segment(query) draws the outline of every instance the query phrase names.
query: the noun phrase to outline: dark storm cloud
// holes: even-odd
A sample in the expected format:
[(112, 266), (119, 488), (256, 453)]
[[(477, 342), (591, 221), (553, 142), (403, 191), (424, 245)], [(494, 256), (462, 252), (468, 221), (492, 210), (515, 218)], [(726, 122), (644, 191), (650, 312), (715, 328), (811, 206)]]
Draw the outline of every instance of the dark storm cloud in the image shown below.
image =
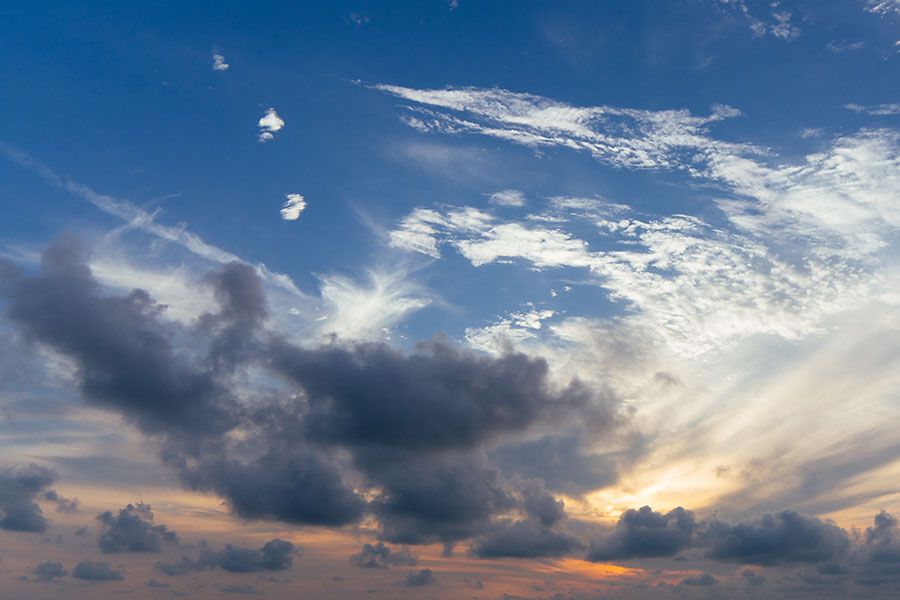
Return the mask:
[[(219, 311), (202, 316), (190, 329), (165, 319), (164, 308), (141, 289), (122, 296), (106, 295), (87, 267), (85, 249), (65, 238), (44, 251), (40, 273), (30, 276), (5, 265), (0, 290), (8, 299), (8, 315), (28, 339), (41, 343), (74, 360), (80, 392), (92, 403), (116, 409), (159, 443), (161, 457), (190, 488), (219, 493), (239, 517), (334, 526), (357, 522), (367, 514), (379, 519), (381, 540), (396, 543), (455, 542), (481, 534), (502, 514), (515, 510), (547, 528), (563, 517), (562, 507), (547, 493), (529, 495), (487, 459), (485, 452), (500, 436), (537, 426), (571, 428), (574, 422), (597, 431), (614, 423), (612, 399), (576, 381), (560, 386), (551, 382), (545, 360), (514, 353), (494, 358), (459, 349), (442, 336), (420, 344), (408, 355), (379, 343), (339, 344), (299, 347), (265, 328), (267, 309), (262, 286), (252, 267), (238, 263), (225, 264), (206, 278), (219, 304)], [(118, 517), (105, 517), (110, 536), (106, 548), (158, 548), (154, 526), (135, 525), (135, 540), (123, 534), (122, 541), (112, 541)], [(255, 394), (243, 376), (251, 366), (281, 375), (272, 388)]]
[(361, 568), (380, 568), (384, 569), (393, 566), (413, 566), (417, 564), (418, 560), (416, 556), (412, 554), (408, 548), (404, 547), (399, 550), (393, 550), (381, 542), (374, 545), (370, 544), (364, 544), (360, 552), (350, 556), (349, 561), (351, 565)]
[(680, 585), (683, 585), (695, 587), (706, 587), (718, 584), (718, 579), (708, 573), (704, 573), (694, 576), (690, 576), (681, 580)]
[(539, 520), (543, 526), (549, 527), (566, 517), (565, 506), (563, 500), (558, 500), (545, 489), (540, 480), (531, 480), (520, 483), (520, 492), (523, 499), (523, 508), (527, 514)]
[(850, 540), (846, 531), (837, 526), (812, 517), (807, 517), (792, 511), (784, 511), (776, 515), (766, 514), (757, 520), (731, 525), (718, 521), (709, 522), (701, 538), (703, 544), (708, 547), (707, 556), (721, 560), (767, 565), (802, 562), (824, 562), (841, 557), (849, 550)]
[(99, 548), (105, 553), (132, 552), (160, 552), (163, 542), (177, 543), (177, 536), (175, 532), (168, 530), (166, 525), (153, 525), (153, 514), (149, 505), (140, 502), (137, 506), (130, 504), (115, 515), (108, 511), (99, 514), (96, 519), (101, 523), (102, 529), (98, 541)]
[(113, 568), (109, 563), (100, 561), (82, 561), (73, 570), (71, 575), (75, 578), (90, 581), (115, 581), (124, 579), (124, 572)]
[(372, 478), (382, 486), (381, 494), (371, 503), (372, 510), (379, 518), (382, 527), (381, 536), (384, 540), (396, 543), (420, 544), (438, 541), (452, 542), (470, 537), (484, 531), (493, 514), (515, 508), (517, 501), (498, 471), (487, 463), (482, 456), (464, 455), (411, 455), (397, 461), (385, 461), (381, 455), (374, 464), (365, 465)]
[(47, 561), (47, 562), (40, 563), (30, 570), (29, 573), (33, 575), (36, 580), (41, 581), (50, 581), (54, 579), (64, 577), (68, 572), (60, 562)]
[(255, 334), (263, 323), (268, 313), (265, 295), (260, 280), (252, 266), (233, 261), (207, 276), (207, 280), (211, 285), (220, 306), (220, 312), (215, 315), (204, 315), (201, 326), (216, 333), (210, 345), (208, 357), (215, 369), (223, 369), (250, 358), (258, 351)]
[(416, 572), (410, 572), (402, 584), (407, 587), (417, 587), (435, 584), (436, 580), (433, 573), (430, 569), (426, 568)]
[(575, 537), (555, 531), (536, 520), (523, 520), (519, 521), (499, 523), (492, 526), (486, 535), (475, 539), (471, 547), (472, 554), (484, 558), (512, 557), (517, 558), (558, 557), (567, 555), (578, 549), (583, 549), (583, 546)]
[(628, 510), (620, 517), (614, 533), (602, 540), (591, 543), (587, 560), (596, 561), (611, 561), (625, 559), (670, 556), (691, 545), (696, 524), (693, 513), (679, 507), (665, 514), (653, 511), (648, 505), (636, 510)]
[(574, 536), (551, 529), (558, 523), (566, 518), (564, 501), (558, 500), (546, 490), (542, 480), (516, 480), (512, 482), (518, 510), (525, 518), (517, 520), (507, 519), (494, 520), (479, 537), (475, 538), (470, 545), (470, 551), (473, 555), (487, 558), (508, 557), (527, 558), (564, 556), (584, 547)]
[(458, 349), (442, 337), (417, 344), (415, 353), (406, 355), (381, 343), (307, 350), (284, 342), (273, 342), (270, 354), (273, 367), (299, 384), (308, 394), (310, 406), (305, 423), (309, 437), (323, 442), (430, 450), (473, 447), (498, 433), (522, 430), (540, 418), (550, 418), (593, 406), (593, 395), (586, 387), (576, 382), (561, 390), (553, 390), (548, 379), (548, 364), (543, 360), (516, 353), (494, 358)]
[(550, 489), (573, 495), (579, 495), (585, 492), (613, 484), (618, 479), (617, 457), (588, 453), (583, 450), (580, 433), (566, 436), (550, 435), (532, 441), (501, 447), (491, 452), (491, 457), (505, 472), (517, 474), (525, 478), (542, 478)]
[[(222, 307), (220, 313), (202, 318), (199, 330), (211, 336), (209, 355), (205, 359), (186, 349), (177, 347), (175, 342), (191, 336), (162, 318), (163, 308), (140, 289), (125, 296), (101, 296), (101, 288), (86, 265), (86, 251), (75, 242), (65, 238), (44, 251), (41, 274), (29, 277), (6, 267), (2, 288), (10, 301), (8, 315), (30, 337), (74, 359), (78, 367), (79, 386), (84, 396), (93, 402), (120, 410), (146, 432), (163, 437), (162, 455), (168, 463), (182, 471), (185, 480), (198, 489), (212, 490), (224, 496), (239, 515), (251, 518), (273, 518), (302, 523), (338, 525), (359, 519), (365, 505), (343, 481), (338, 468), (299, 439), (274, 436), (272, 431), (259, 430), (255, 421), (265, 410), (247, 411), (230, 395), (232, 368), (220, 373), (221, 366), (232, 361), (251, 344), (250, 337), (265, 315), (265, 304), (258, 279), (249, 266), (231, 263), (208, 276)], [(258, 428), (259, 444), (272, 447), (253, 450), (250, 460), (236, 455), (241, 450), (223, 444), (220, 434), (235, 428)], [(287, 414), (293, 421), (279, 423), (279, 427), (297, 429), (299, 414)]]
[(233, 423), (228, 411), (221, 406), (224, 401), (222, 390), (208, 374), (194, 367), (189, 357), (173, 348), (173, 331), (158, 319), (163, 309), (144, 290), (135, 290), (126, 296), (100, 297), (101, 290), (86, 264), (86, 250), (76, 241), (65, 237), (47, 248), (42, 257), (41, 272), (38, 276), (8, 275), (3, 286), (10, 301), (8, 316), (21, 326), (30, 338), (48, 345), (77, 361), (79, 386), (84, 396), (98, 404), (119, 409), (147, 432), (161, 432), (181, 429), (221, 433)]
[(47, 521), (35, 499), (54, 483), (56, 476), (51, 469), (34, 464), (21, 467), (5, 466), (0, 468), (0, 529), (13, 531), (42, 532), (46, 529)]
[(365, 511), (365, 503), (343, 479), (340, 468), (323, 453), (300, 442), (280, 441), (273, 437), (267, 440), (269, 446), (261, 457), (244, 461), (231, 456), (226, 448), (220, 454), (212, 451), (194, 466), (183, 470), (183, 479), (196, 489), (212, 490), (227, 499), (233, 511), (241, 517), (255, 519), (272, 519), (295, 523), (337, 526), (357, 521)]
[(227, 544), (224, 550), (217, 552), (209, 550), (202, 551), (196, 560), (184, 557), (174, 563), (156, 563), (156, 569), (162, 573), (170, 576), (183, 575), (190, 572), (204, 571), (219, 568), (229, 572), (240, 573), (271, 571), (280, 571), (289, 569), (293, 563), (293, 556), (301, 550), (290, 542), (275, 538), (258, 549), (250, 549)]

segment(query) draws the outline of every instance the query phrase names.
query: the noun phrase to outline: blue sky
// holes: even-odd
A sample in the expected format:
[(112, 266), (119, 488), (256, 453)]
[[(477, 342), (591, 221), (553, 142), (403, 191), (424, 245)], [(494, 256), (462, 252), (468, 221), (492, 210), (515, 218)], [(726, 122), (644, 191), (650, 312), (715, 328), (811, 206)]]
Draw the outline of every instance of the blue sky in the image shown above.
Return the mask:
[(145, 599), (174, 594), (352, 598), (374, 590), (386, 597), (657, 598), (676, 592), (685, 597), (895, 597), (900, 578), (897, 418), (900, 324), (897, 284), (900, 170), (900, 4), (896, 0), (507, 3), (434, 2), (269, 4), (27, 3), (0, 5), (0, 310), (0, 578), (22, 598), (92, 597), (124, 591)]

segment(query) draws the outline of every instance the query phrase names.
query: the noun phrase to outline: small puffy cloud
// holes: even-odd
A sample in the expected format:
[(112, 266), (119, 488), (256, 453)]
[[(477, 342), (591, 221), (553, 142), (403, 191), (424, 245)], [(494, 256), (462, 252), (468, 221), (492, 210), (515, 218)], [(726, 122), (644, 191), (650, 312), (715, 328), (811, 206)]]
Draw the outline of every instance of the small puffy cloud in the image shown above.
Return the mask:
[(230, 65), (225, 62), (224, 56), (220, 54), (214, 53), (213, 56), (213, 70), (218, 71), (223, 71), (229, 69)]
[(261, 144), (274, 138), (274, 133), (282, 129), (285, 124), (284, 120), (280, 118), (274, 108), (269, 108), (266, 112), (264, 116), (259, 119), (258, 124), (260, 129), (258, 138)]
[(524, 205), (525, 201), (524, 195), (521, 191), (512, 189), (502, 190), (491, 195), (489, 199), (491, 203), (503, 206), (513, 206), (518, 207)]
[(83, 561), (73, 569), (72, 576), (78, 579), (97, 582), (102, 581), (119, 581), (124, 579), (124, 572), (113, 568), (109, 563), (100, 561)]
[(156, 569), (166, 575), (173, 576), (213, 569), (217, 567), (229, 572), (238, 573), (243, 573), (267, 571), (280, 571), (288, 569), (292, 566), (294, 554), (298, 553), (301, 549), (297, 548), (290, 542), (275, 538), (258, 549), (253, 549), (238, 547), (227, 543), (224, 551), (218, 552), (205, 549), (195, 561), (185, 556), (175, 563), (156, 563)]
[(680, 583), (683, 585), (697, 587), (706, 587), (718, 584), (718, 579), (708, 573), (703, 573), (698, 575), (686, 577)]
[(360, 552), (352, 555), (349, 560), (351, 565), (361, 568), (389, 568), (389, 566), (412, 566), (416, 565), (418, 561), (416, 556), (412, 554), (408, 548), (404, 547), (398, 551), (393, 550), (382, 542), (378, 542), (376, 545), (364, 544)]
[(28, 572), (33, 575), (37, 581), (51, 581), (54, 579), (64, 577), (67, 573), (60, 562), (47, 561), (39, 564)]
[(297, 220), (302, 212), (306, 208), (307, 204), (303, 196), (299, 194), (287, 194), (286, 199), (280, 211), (281, 216), (283, 220), (292, 221)]
[(757, 573), (750, 569), (746, 569), (742, 572), (742, 576), (745, 580), (747, 585), (750, 586), (757, 587), (763, 585), (765, 581), (765, 577), (757, 574)]
[(70, 514), (77, 513), (79, 509), (79, 501), (76, 499), (71, 499), (63, 497), (56, 490), (49, 490), (43, 495), (44, 499), (57, 504), (57, 512), (60, 512)]
[(47, 522), (39, 505), (34, 501), (36, 497), (53, 483), (57, 476), (49, 469), (35, 464), (31, 464), (24, 467), (0, 467), (0, 530), (35, 532), (41, 532), (45, 530)]
[(435, 584), (436, 580), (431, 569), (426, 568), (416, 572), (410, 572), (402, 584), (406, 587), (417, 587)]
[(160, 552), (162, 542), (177, 542), (176, 532), (168, 530), (166, 525), (153, 525), (153, 514), (149, 505), (141, 503), (136, 506), (129, 504), (115, 516), (109, 511), (99, 514), (97, 518), (104, 528), (97, 542), (104, 553), (133, 552)]

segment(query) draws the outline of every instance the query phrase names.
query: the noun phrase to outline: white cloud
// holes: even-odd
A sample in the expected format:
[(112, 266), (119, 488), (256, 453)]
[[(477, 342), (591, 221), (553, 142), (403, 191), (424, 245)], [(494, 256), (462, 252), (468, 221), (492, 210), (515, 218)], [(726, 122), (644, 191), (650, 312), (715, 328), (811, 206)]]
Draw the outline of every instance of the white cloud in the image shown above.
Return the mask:
[(868, 0), (866, 7), (867, 11), (877, 14), (882, 15), (892, 12), (900, 14), (900, 0)]
[[(746, 209), (759, 202), (771, 218), (777, 211), (790, 211), (790, 218), (780, 220), (782, 227), (804, 236), (852, 238), (857, 251), (870, 252), (876, 242), (861, 213), (884, 220), (894, 213), (891, 188), (897, 175), (895, 161), (897, 135), (888, 131), (867, 131), (837, 140), (829, 152), (807, 156), (807, 164), (770, 166), (763, 159), (772, 154), (749, 144), (727, 142), (714, 138), (707, 129), (711, 123), (740, 113), (728, 106), (714, 106), (710, 117), (697, 117), (684, 110), (649, 111), (608, 107), (576, 107), (538, 96), (505, 91), (470, 88), (440, 90), (416, 90), (388, 85), (378, 88), (413, 102), (410, 109), (430, 111), (433, 131), (487, 135), (526, 145), (548, 145), (589, 152), (599, 161), (616, 167), (684, 170), (698, 179), (726, 184), (738, 198), (750, 199)], [(740, 227), (748, 227), (753, 219), (746, 210), (738, 211), (741, 201), (722, 201), (722, 205)], [(877, 107), (878, 111), (889, 111), (889, 104)], [(869, 248), (860, 246), (868, 239)], [(846, 182), (856, 180), (854, 187)]]
[(278, 115), (274, 108), (268, 108), (264, 116), (259, 119), (258, 124), (260, 130), (258, 140), (263, 143), (274, 138), (274, 133), (280, 130), (284, 127), (285, 123)]
[(853, 103), (845, 104), (843, 108), (859, 113), (863, 113), (874, 116), (896, 115), (900, 114), (900, 103), (896, 103), (872, 105), (866, 106)]
[(590, 152), (597, 160), (617, 167), (638, 168), (678, 168), (690, 171), (695, 168), (692, 159), (707, 152), (760, 152), (750, 144), (736, 145), (711, 138), (706, 130), (710, 124), (740, 115), (739, 111), (729, 106), (714, 105), (709, 116), (698, 117), (685, 110), (652, 111), (605, 106), (578, 107), (539, 96), (497, 89), (455, 88), (440, 90), (419, 90), (397, 86), (379, 85), (374, 87), (409, 101), (408, 109), (420, 117), (405, 121), (421, 131), (449, 134), (469, 133), (490, 136), (531, 147), (561, 147)]
[(223, 71), (229, 69), (230, 65), (226, 63), (223, 55), (219, 54), (213, 54), (213, 70), (218, 71)]
[(586, 242), (576, 238), (561, 230), (542, 227), (528, 227), (518, 223), (502, 223), (481, 232), (479, 238), (454, 240), (453, 245), (476, 267), (503, 259), (519, 258), (532, 263), (536, 268), (549, 267), (590, 267), (593, 261)]
[(825, 132), (824, 128), (805, 128), (800, 131), (800, 137), (805, 139), (818, 137), (822, 136)]
[(367, 283), (361, 283), (341, 275), (320, 276), (322, 297), (326, 305), (327, 317), (320, 322), (319, 331), (321, 335), (334, 335), (346, 339), (382, 339), (390, 336), (390, 329), (411, 312), (428, 306), (431, 301), (420, 288), (410, 281), (402, 270), (369, 270)]
[[(888, 293), (882, 262), (885, 251), (896, 252), (896, 231), (900, 226), (900, 209), (895, 200), (900, 184), (900, 134), (876, 129), (833, 140), (829, 148), (796, 164), (770, 164), (755, 146), (717, 141), (705, 128), (711, 122), (737, 113), (729, 107), (715, 107), (710, 117), (695, 117), (685, 111), (639, 111), (606, 107), (576, 108), (536, 96), (493, 90), (413, 90), (391, 87), (390, 92), (431, 107), (433, 131), (442, 132), (462, 126), (462, 131), (499, 137), (527, 145), (553, 145), (591, 152), (599, 161), (618, 167), (683, 169), (699, 180), (723, 185), (732, 192), (717, 201), (728, 220), (725, 229), (690, 216), (636, 217), (626, 207), (588, 199), (552, 197), (547, 210), (516, 222), (471, 207), (419, 208), (404, 218), (390, 235), (390, 245), (439, 258), (443, 246), (453, 247), (475, 266), (496, 262), (521, 261), (534, 270), (563, 267), (585, 269), (616, 299), (623, 300), (643, 323), (657, 329), (669, 345), (687, 356), (723, 349), (739, 339), (762, 333), (797, 340), (821, 331), (822, 319)], [(566, 231), (571, 218), (594, 220), (599, 235), (619, 242), (621, 249), (595, 251), (590, 240)]]
[(513, 189), (502, 190), (491, 195), (489, 199), (490, 202), (502, 206), (510, 206), (519, 207), (524, 205), (525, 201), (524, 195), (521, 191)]
[(845, 42), (835, 42), (833, 41), (828, 43), (827, 48), (835, 53), (841, 53), (849, 51), (855, 51), (861, 49), (865, 45), (864, 42), (854, 42), (852, 43), (844, 41)]
[(297, 220), (302, 212), (306, 208), (307, 204), (303, 196), (299, 194), (286, 194), (287, 199), (280, 210), (280, 212), (282, 219), (290, 221)]
[(768, 13), (763, 17), (755, 16), (748, 6), (746, 0), (716, 0), (722, 8), (739, 13), (746, 20), (755, 37), (760, 37), (768, 34), (780, 39), (791, 40), (799, 36), (801, 30), (791, 23), (792, 14), (788, 11), (779, 9), (780, 3), (776, 1), (763, 1), (761, 11)]
[(546, 320), (554, 316), (555, 312), (547, 309), (541, 310), (533, 309), (527, 312), (517, 312), (510, 315), (516, 325), (518, 326), (536, 330), (542, 328), (542, 321)]

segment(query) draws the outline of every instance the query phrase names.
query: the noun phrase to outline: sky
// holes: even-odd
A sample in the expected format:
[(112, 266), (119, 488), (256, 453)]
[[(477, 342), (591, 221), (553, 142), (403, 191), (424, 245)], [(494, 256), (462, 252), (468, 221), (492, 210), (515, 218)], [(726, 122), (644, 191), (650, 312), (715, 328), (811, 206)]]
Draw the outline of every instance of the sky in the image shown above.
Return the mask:
[(537, 600), (896, 598), (900, 592), (900, 82), (900, 0), (719, 0), (566, 2), (426, 0), (418, 2), (217, 3), (0, 2), (0, 589), (6, 598), (383, 598)]

